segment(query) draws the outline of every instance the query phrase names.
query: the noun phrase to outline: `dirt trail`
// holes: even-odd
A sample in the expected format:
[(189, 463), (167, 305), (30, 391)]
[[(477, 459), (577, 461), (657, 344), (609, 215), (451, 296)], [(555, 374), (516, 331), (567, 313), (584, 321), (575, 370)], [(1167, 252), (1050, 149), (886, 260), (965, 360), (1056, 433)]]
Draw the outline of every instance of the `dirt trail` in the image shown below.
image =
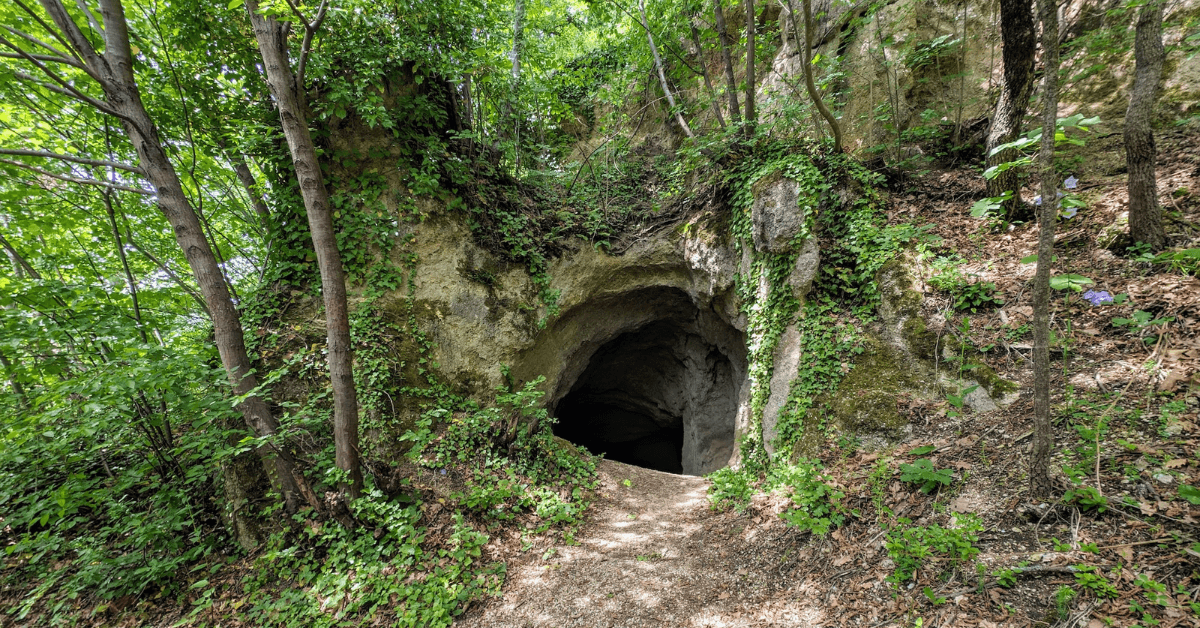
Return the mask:
[[(752, 555), (775, 551), (771, 573), (780, 566), (780, 556), (794, 536), (777, 521), (744, 521), (732, 513), (713, 513), (705, 497), (709, 482), (701, 478), (674, 475), (605, 460), (600, 467), (601, 486), (590, 521), (578, 535), (579, 546), (556, 544), (552, 555), (544, 559), (546, 547), (534, 548), (511, 563), (502, 596), (467, 612), (455, 626), (486, 628), (529, 627), (623, 627), (810, 626), (822, 623), (822, 614), (783, 590), (780, 585), (794, 584), (782, 568), (765, 579)], [(770, 543), (764, 535), (784, 543)]]

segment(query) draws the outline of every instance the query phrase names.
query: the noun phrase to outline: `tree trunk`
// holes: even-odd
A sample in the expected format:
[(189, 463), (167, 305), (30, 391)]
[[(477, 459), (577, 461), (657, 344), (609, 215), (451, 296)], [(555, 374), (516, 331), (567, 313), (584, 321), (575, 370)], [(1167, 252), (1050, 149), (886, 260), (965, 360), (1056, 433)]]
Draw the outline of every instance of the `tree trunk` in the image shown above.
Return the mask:
[(1131, 241), (1148, 244), (1156, 252), (1166, 244), (1160, 206), (1157, 199), (1156, 168), (1156, 148), (1151, 122), (1165, 56), (1162, 38), (1163, 4), (1162, 0), (1151, 0), (1141, 7), (1136, 28), (1135, 47), (1136, 68), (1132, 92), (1125, 119), (1124, 140), (1128, 173), (1129, 220)]
[(726, 91), (729, 102), (731, 121), (735, 127), (740, 125), (742, 120), (737, 95), (737, 84), (730, 49), (732, 45), (729, 40), (727, 28), (721, 4), (722, 0), (713, 0), (714, 13), (720, 49), (724, 64), (724, 71), (726, 79)]
[(514, 80), (519, 79), (521, 70), (521, 60), (523, 55), (524, 43), (524, 24), (526, 13), (526, 4), (525, 0), (516, 0), (514, 11), (513, 46), (510, 55), (512, 66), (511, 74)]
[(6, 378), (13, 391), (20, 403), (21, 407), (26, 409), (31, 408), (27, 394), (17, 375), (14, 365), (10, 361), (3, 352), (0, 352), (0, 365), (4, 370)]
[[(1001, 34), (1003, 45), (1001, 91), (986, 141), (986, 166), (990, 167), (1016, 159), (1016, 151), (1010, 149), (991, 156), (991, 151), (998, 146), (1015, 140), (1021, 132), (1021, 127), (1034, 86), (1034, 66), (1036, 50), (1036, 33), (1030, 0), (1000, 0)], [(1034, 218), (1034, 209), (1022, 202), (1019, 192), (1019, 177), (1016, 169), (1008, 169), (986, 182), (988, 196), (999, 196), (1007, 191), (1012, 193), (1012, 198), (1004, 203), (1002, 210), (1007, 221), (1027, 221)]]
[(703, 50), (698, 30), (692, 20), (689, 20), (692, 38), (697, 51), (697, 58), (699, 62), (705, 86), (711, 102), (713, 111), (720, 127), (723, 128), (726, 126), (720, 107), (719, 101), (716, 96), (703, 56)]
[[(800, 38), (798, 32), (793, 35), (797, 41), (797, 46), (802, 47), (802, 60), (807, 91), (815, 106), (831, 128), (834, 142), (834, 153), (841, 153), (842, 142), (840, 125), (838, 121), (824, 103), (815, 85), (812, 66), (811, 56), (813, 45), (813, 24), (811, 12), (811, 0), (802, 0), (803, 7), (805, 31), (803, 40)], [(794, 30), (798, 28), (794, 17), (795, 13), (790, 0), (787, 0), (789, 10), (793, 16), (793, 24)]]
[[(166, 153), (156, 127), (144, 108), (135, 80), (127, 25), (120, 0), (100, 0), (105, 28), (103, 57), (97, 52), (72, 19), (60, 0), (41, 0), (42, 5), (64, 37), (98, 78), (105, 95), (104, 105), (118, 117), (138, 155), (140, 167), (155, 189), (158, 207), (167, 220), (197, 282), (214, 327), (214, 339), (235, 395), (246, 399), (237, 406), (249, 427), (258, 437), (276, 434), (277, 423), (265, 401), (251, 392), (258, 386), (246, 349), (240, 320), (220, 268), (204, 234), (198, 217), (184, 193), (180, 180)], [(271, 446), (275, 479), (289, 512), (297, 511), (303, 479), (286, 447)], [(270, 459), (269, 451), (259, 451), (260, 455)]]
[(248, 195), (250, 201), (264, 231), (269, 228), (270, 213), (261, 193), (257, 189), (257, 184), (244, 156), (236, 152), (229, 152), (228, 157), (234, 168), (235, 173), (239, 181)]
[(259, 14), (256, 0), (248, 0), (245, 5), (249, 11), (269, 87), (275, 98), (305, 205), (307, 217), (320, 271), (327, 329), (327, 354), (334, 401), (334, 433), (336, 466), (347, 474), (347, 481), (339, 487), (351, 499), (357, 498), (363, 482), (359, 458), (358, 435), (358, 410), (353, 371), (353, 353), (350, 334), (345, 276), (336, 237), (326, 189), (305, 112), (304, 91), (291, 67), (287, 47), (287, 27), (273, 18)]
[(755, 22), (756, 12), (753, 0), (744, 0), (746, 17), (747, 40), (746, 59), (746, 99), (745, 108), (746, 117), (745, 134), (747, 139), (753, 139), (757, 123), (756, 110), (756, 89), (755, 66), (756, 49), (755, 36), (756, 26)]
[(661, 87), (678, 124), (689, 138), (695, 138), (694, 134), (678, 109), (670, 87), (666, 79), (662, 61), (649, 28), (644, 5), (644, 0), (639, 0), (638, 4), (642, 25), (647, 37), (660, 81)]
[(1057, 89), (1059, 64), (1058, 25), (1056, 0), (1037, 0), (1042, 24), (1042, 42), (1045, 65), (1042, 83), (1042, 122), (1043, 132), (1038, 159), (1040, 170), (1042, 202), (1038, 211), (1039, 227), (1038, 255), (1033, 290), (1034, 431), (1030, 460), (1029, 477), (1031, 498), (1047, 498), (1053, 490), (1048, 466), (1055, 441), (1051, 421), (1050, 389), (1049, 322), (1050, 274), (1053, 258), (1054, 233), (1057, 216), (1057, 177), (1054, 165), (1054, 155), (1058, 101)]

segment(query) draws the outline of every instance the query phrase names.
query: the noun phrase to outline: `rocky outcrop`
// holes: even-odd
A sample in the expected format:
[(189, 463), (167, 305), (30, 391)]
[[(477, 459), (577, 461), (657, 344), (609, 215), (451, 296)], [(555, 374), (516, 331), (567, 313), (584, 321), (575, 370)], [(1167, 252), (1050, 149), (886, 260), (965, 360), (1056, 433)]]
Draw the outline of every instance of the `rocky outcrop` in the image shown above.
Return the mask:
[[(753, 382), (747, 348), (762, 340), (751, 328), (736, 288), (738, 277), (751, 277), (755, 254), (786, 255), (793, 268), (782, 284), (775, 288), (761, 277), (755, 286), (757, 302), (765, 303), (774, 290), (788, 290), (795, 299), (804, 300), (819, 268), (820, 254), (815, 238), (805, 236), (796, 183), (778, 175), (756, 185), (751, 241), (738, 246), (724, 230), (728, 222), (710, 213), (641, 240), (618, 256), (584, 246), (555, 260), (548, 269), (551, 290), (559, 292), (558, 313), (550, 316), (525, 268), (498, 259), (475, 244), (464, 224), (445, 213), (413, 226), (402, 255), (417, 257), (411, 294), (394, 293), (382, 303), (398, 318), (407, 316), (409, 306), (432, 345), (430, 362), (436, 363), (440, 379), (460, 393), (488, 402), (497, 385), (526, 383), (542, 376), (546, 407), (561, 420), (558, 433), (579, 444), (649, 466), (691, 474), (704, 474), (738, 461), (737, 441), (744, 436), (774, 441), (792, 383), (805, 363), (801, 331), (794, 321), (786, 325), (773, 350), (769, 382)], [(895, 400), (903, 392), (934, 398), (958, 381), (923, 366), (947, 346), (931, 338), (923, 319), (910, 258), (889, 263), (879, 275), (881, 329), (869, 338), (837, 391), (817, 404), (831, 411), (834, 425), (844, 431), (896, 440), (905, 433)], [(991, 386), (981, 379), (984, 389), (968, 402), (983, 410), (1004, 395), (1006, 383)], [(751, 401), (766, 395), (760, 417), (754, 417)], [(854, 201), (834, 193), (831, 203)], [(385, 440), (398, 435), (380, 433), (372, 437)]]

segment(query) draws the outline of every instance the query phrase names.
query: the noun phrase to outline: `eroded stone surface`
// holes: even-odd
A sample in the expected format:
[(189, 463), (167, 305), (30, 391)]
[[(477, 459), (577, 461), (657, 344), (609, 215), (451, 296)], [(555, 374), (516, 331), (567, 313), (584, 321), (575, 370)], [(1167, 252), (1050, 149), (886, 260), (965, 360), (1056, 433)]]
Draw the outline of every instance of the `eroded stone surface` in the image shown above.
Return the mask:
[(753, 226), (753, 243), (756, 250), (777, 253), (792, 251), (794, 239), (803, 232), (806, 215), (798, 206), (800, 187), (796, 181), (776, 175), (766, 177), (754, 185), (754, 198), (751, 205), (751, 215)]

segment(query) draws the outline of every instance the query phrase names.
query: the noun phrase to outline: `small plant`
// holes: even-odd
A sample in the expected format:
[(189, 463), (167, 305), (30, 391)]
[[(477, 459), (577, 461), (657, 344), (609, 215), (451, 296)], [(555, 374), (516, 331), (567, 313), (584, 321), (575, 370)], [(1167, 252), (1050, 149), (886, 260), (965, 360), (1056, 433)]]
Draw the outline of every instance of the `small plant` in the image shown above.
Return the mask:
[(1075, 566), (1076, 571), (1075, 575), (1076, 583), (1084, 589), (1090, 591), (1099, 598), (1106, 598), (1110, 599), (1118, 597), (1118, 591), (1099, 571), (1095, 566), (1079, 565)]
[(885, 543), (889, 556), (896, 564), (896, 569), (888, 580), (894, 583), (901, 583), (913, 578), (929, 558), (948, 559), (951, 564), (961, 564), (972, 560), (979, 552), (974, 543), (978, 541), (977, 533), (984, 529), (978, 515), (961, 514), (951, 519), (951, 527), (944, 528), (938, 525), (907, 527), (912, 521), (904, 518), (897, 519), (900, 527), (888, 533)]
[(719, 510), (733, 508), (740, 513), (747, 507), (754, 492), (754, 476), (745, 470), (730, 468), (726, 467), (711, 474), (707, 477), (712, 483), (708, 491), (708, 496), (712, 509)]
[(900, 464), (901, 473), (900, 480), (907, 483), (920, 484), (919, 488), (923, 493), (928, 494), (941, 487), (950, 485), (953, 480), (953, 472), (949, 469), (936, 469), (929, 458), (921, 458), (910, 464)]
[(984, 309), (996, 307), (1005, 304), (1004, 299), (996, 295), (996, 285), (991, 282), (974, 282), (964, 284), (959, 288), (954, 299), (954, 308), (959, 311), (969, 311), (973, 313)]
[(790, 465), (773, 471), (771, 482), (780, 486), (787, 492), (795, 507), (780, 514), (781, 518), (789, 525), (823, 536), (833, 528), (840, 526), (845, 521), (846, 513), (841, 501), (844, 497), (844, 493), (830, 485), (820, 473), (818, 463), (802, 459), (795, 465)]
[(1061, 586), (1054, 592), (1054, 600), (1057, 617), (1060, 621), (1069, 618), (1071, 603), (1078, 597), (1078, 593), (1072, 588), (1068, 586)]
[(979, 388), (979, 385), (973, 385), (959, 391), (957, 394), (948, 393), (946, 396), (947, 400), (955, 409), (946, 414), (952, 418), (960, 416), (966, 402), (967, 397), (973, 392)]
[(1200, 505), (1200, 488), (1189, 485), (1179, 485), (1178, 492), (1180, 498), (1193, 505)]
[[(1139, 335), (1146, 331), (1173, 321), (1173, 317), (1156, 317), (1152, 314), (1145, 311), (1138, 310), (1133, 313), (1132, 318), (1126, 318), (1116, 317), (1112, 319), (1112, 326), (1120, 328), (1125, 328), (1131, 333), (1135, 335)], [(1145, 337), (1145, 342), (1149, 343), (1157, 341), (1157, 336), (1152, 336)]]
[(1063, 502), (1067, 504), (1074, 504), (1082, 510), (1089, 510), (1094, 509), (1097, 513), (1102, 513), (1106, 511), (1109, 503), (1107, 498), (1101, 494), (1096, 488), (1088, 486), (1080, 486), (1067, 490), (1063, 497)]
[(1177, 251), (1169, 251), (1161, 253), (1153, 257), (1152, 261), (1157, 264), (1164, 264), (1171, 270), (1187, 276), (1196, 276), (1200, 270), (1200, 248), (1194, 248)]
[(1009, 568), (994, 571), (992, 575), (996, 578), (997, 585), (1005, 588), (1009, 588), (1015, 585), (1017, 576), (1019, 572), (1015, 569)]

